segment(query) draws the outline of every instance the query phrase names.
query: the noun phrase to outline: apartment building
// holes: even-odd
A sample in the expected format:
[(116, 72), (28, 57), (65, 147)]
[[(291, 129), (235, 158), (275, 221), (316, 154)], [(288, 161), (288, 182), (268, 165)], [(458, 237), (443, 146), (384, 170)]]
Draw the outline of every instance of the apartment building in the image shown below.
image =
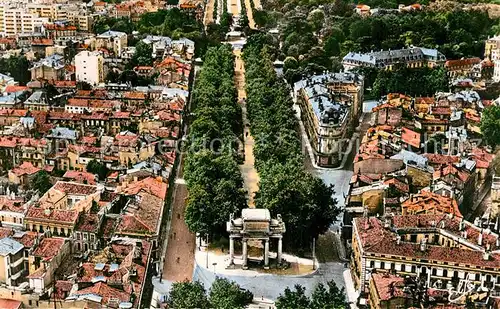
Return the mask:
[(438, 289), (457, 290), (460, 285), (467, 284), (482, 288), (486, 288), (497, 293), (500, 289), (500, 245), (499, 236), (490, 230), (484, 230), (452, 214), (436, 215), (402, 215), (388, 216), (384, 218), (372, 217), (355, 218), (353, 222), (352, 253), (351, 267), (354, 284), (361, 293), (366, 293), (372, 273), (390, 272), (397, 275), (415, 277), (425, 282), (426, 286)]
[(492, 61), (494, 65), (493, 75), (493, 79), (496, 83), (500, 81), (500, 36), (496, 36), (488, 39), (485, 43), (485, 53), (484, 55), (485, 59)]
[(23, 274), (25, 270), (24, 267), (24, 247), (22, 244), (11, 238), (8, 237), (0, 239), (0, 283), (4, 284), (8, 286), (18, 286), (18, 280)]
[(38, 33), (44, 33), (43, 25), (56, 21), (67, 22), (76, 27), (81, 31), (88, 32), (92, 25), (92, 18), (86, 9), (82, 8), (77, 5), (65, 4), (49, 4), (27, 3), (4, 3), (0, 5), (0, 34), (6, 36), (14, 36), (19, 34)]
[(96, 85), (100, 83), (104, 82), (104, 70), (103, 57), (101, 53), (99, 52), (82, 51), (75, 56), (76, 80), (79, 81), (86, 82), (92, 85)]
[(121, 55), (127, 45), (127, 34), (123, 32), (113, 31), (109, 30), (101, 34), (96, 37), (96, 42), (95, 46), (96, 50), (102, 49), (106, 49), (116, 55)]
[(48, 18), (41, 17), (36, 14), (31, 13), (21, 6), (17, 6), (9, 4), (0, 4), (0, 34), (6, 36), (14, 36), (18, 34), (25, 33), (41, 33), (43, 24), (49, 22)]
[(363, 78), (355, 74), (349, 73), (328, 73), (330, 74), (317, 75), (300, 81), (295, 84), (295, 94), (297, 102), (301, 110), (301, 117), (312, 148), (315, 153), (315, 160), (317, 165), (328, 167), (338, 166), (342, 160), (343, 149), (347, 145), (346, 141), (350, 138), (349, 133), (352, 126), (357, 123), (359, 111), (361, 105), (363, 94)]
[(411, 46), (413, 47), (396, 50), (383, 50), (375, 52), (365, 53), (349, 52), (343, 59), (343, 65), (345, 70), (348, 71), (358, 67), (371, 67), (390, 70), (394, 69), (398, 65), (405, 65), (410, 68), (433, 67), (441, 65), (446, 61), (445, 55), (435, 49), (422, 48)]

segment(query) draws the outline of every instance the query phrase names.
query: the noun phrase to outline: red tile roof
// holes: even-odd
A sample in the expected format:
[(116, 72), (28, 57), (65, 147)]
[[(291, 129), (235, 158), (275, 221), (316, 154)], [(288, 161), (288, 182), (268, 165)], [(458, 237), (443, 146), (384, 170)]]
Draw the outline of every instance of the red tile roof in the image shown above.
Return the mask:
[(0, 308), (3, 309), (18, 309), (22, 308), (22, 302), (20, 301), (9, 299), (2, 299), (4, 298), (0, 299)]
[(25, 161), (27, 162), (23, 162), (20, 166), (16, 167), (11, 170), (12, 173), (19, 177), (21, 176), (28, 175), (32, 175), (39, 172), (42, 169), (35, 167), (31, 164), (33, 163)]
[(127, 195), (137, 195), (141, 191), (143, 191), (152, 194), (157, 197), (161, 198), (163, 200), (165, 199), (168, 186), (168, 184), (164, 182), (160, 179), (156, 179), (152, 177), (148, 177), (140, 181), (131, 183), (125, 186), (121, 189), (120, 193)]
[(58, 255), (62, 248), (65, 242), (66, 241), (62, 238), (43, 238), (42, 240), (35, 249), (32, 254), (33, 255), (38, 257), (42, 257), (43, 259), (48, 261)]
[(421, 134), (405, 127), (403, 127), (402, 130), (401, 139), (406, 143), (414, 147), (419, 148), (420, 148)]
[(47, 221), (56, 222), (60, 224), (64, 224), (73, 226), (76, 224), (78, 217), (78, 211), (74, 210), (62, 210), (58, 209), (48, 210), (32, 205), (28, 210), (26, 214), (26, 219), (32, 221), (43, 222)]
[(422, 191), (418, 194), (411, 195), (409, 199), (402, 203), (401, 207), (402, 207), (403, 214), (429, 214), (427, 215), (436, 214), (452, 214), (458, 217), (463, 217), (458, 207), (456, 200), (451, 198), (427, 191)]
[(142, 92), (132, 91), (128, 91), (124, 93), (123, 96), (124, 99), (134, 99), (145, 100), (146, 98), (146, 94)]
[(451, 69), (459, 68), (465, 66), (470, 66), (481, 63), (481, 59), (477, 57), (473, 57), (475, 58), (470, 58), (454, 60), (450, 60), (446, 61), (445, 66), (446, 68)]
[(24, 213), (26, 204), (22, 198), (11, 199), (10, 197), (6, 196), (0, 196), (0, 210), (3, 211), (8, 211), (20, 213)]
[(381, 301), (386, 301), (394, 298), (405, 297), (411, 297), (402, 291), (405, 286), (404, 279), (398, 276), (385, 273), (373, 273), (371, 276), (372, 281), (374, 284), (378, 295)]
[(76, 31), (77, 29), (77, 27), (76, 26), (68, 25), (50, 24), (45, 24), (44, 26), (46, 30), (66, 31)]
[(89, 195), (93, 194), (97, 192), (97, 187), (94, 185), (75, 183), (77, 182), (69, 182), (59, 181), (54, 185), (53, 189), (63, 192), (69, 195)]
[(149, 193), (141, 192), (134, 197), (140, 201), (134, 200), (129, 203), (134, 203), (130, 207), (126, 209), (127, 214), (123, 215), (117, 229), (120, 234), (155, 234), (160, 223), (161, 213), (164, 203), (164, 199), (158, 197)]
[[(479, 250), (466, 249), (458, 247), (447, 247), (439, 245), (428, 244), (425, 251), (420, 251), (420, 244), (403, 241), (399, 244), (395, 241), (396, 236), (392, 230), (394, 229), (386, 229), (380, 219), (374, 217), (366, 218), (360, 217), (354, 219), (353, 223), (357, 232), (365, 253), (383, 254), (387, 255), (403, 257), (413, 259), (423, 259), (428, 260), (431, 264), (435, 261), (494, 268), (500, 272), (500, 254), (495, 252), (497, 235), (483, 233), (483, 248), (489, 246), (493, 249), (489, 260), (483, 259), (483, 252)], [(459, 229), (461, 218), (455, 217), (452, 218), (448, 215), (398, 215), (392, 217), (392, 226), (401, 233), (406, 229), (414, 230), (415, 228), (426, 229), (434, 228), (438, 230), (442, 229), (459, 237), (462, 233)], [(466, 223), (467, 239), (471, 243), (476, 244), (480, 231), (469, 223)], [(442, 222), (444, 227), (441, 226)]]
[(99, 216), (96, 214), (90, 213), (86, 213), (88, 214), (82, 214), (76, 227), (75, 226), (75, 230), (84, 232), (93, 233), (97, 233), (99, 228)]
[(476, 167), (478, 168), (485, 169), (489, 167), (494, 157), (494, 155), (488, 152), (483, 148), (473, 148), (472, 153), (472, 158), (476, 163)]
[(90, 184), (92, 185), (96, 183), (96, 178), (94, 174), (86, 172), (78, 171), (73, 171), (69, 170), (71, 171), (66, 171), (64, 175), (63, 176), (64, 179), (84, 184)]
[[(35, 241), (35, 240), (38, 236), (38, 234), (37, 232), (29, 231), (24, 231), (26, 232), (22, 232), (22, 234), (17, 234), (13, 236), (13, 240), (14, 239), (20, 243), (26, 248), (30, 248), (34, 245)], [(21, 236), (16, 236), (19, 235)]]
[(76, 88), (76, 81), (72, 81), (60, 80), (61, 81), (56, 81), (54, 82), (54, 86), (57, 88)]
[(46, 38), (43, 38), (39, 39), (34, 39), (31, 41), (31, 45), (37, 45), (50, 46), (54, 45), (54, 41), (51, 39)]
[(118, 289), (111, 287), (103, 282), (96, 282), (93, 286), (74, 292), (74, 295), (79, 295), (92, 294), (97, 295), (102, 297), (101, 304), (104, 305), (108, 304), (109, 300), (113, 298), (119, 299), (119, 302), (128, 302), (130, 299), (130, 294)]
[(440, 164), (438, 165), (445, 164), (458, 163), (461, 159), (457, 156), (445, 155), (437, 154), (427, 153), (422, 155), (427, 158), (429, 163), (432, 164)]
[(4, 227), (0, 227), (0, 239), (2, 239), (13, 235), (14, 234), (14, 230), (11, 228)]
[(449, 165), (443, 166), (437, 170), (433, 173), (433, 178), (436, 180), (442, 177), (444, 177), (448, 175), (452, 175), (456, 177), (463, 182), (465, 182), (469, 179), (470, 175), (469, 173), (463, 170), (458, 168), (452, 164), (447, 164)]
[(73, 284), (72, 282), (68, 281), (61, 280), (57, 280), (55, 285), (56, 291), (55, 299), (61, 299), (59, 300), (65, 299), (68, 295), (69, 297), (69, 292), (72, 290)]
[(6, 87), (5, 92), (8, 93), (12, 93), (16, 92), (25, 91), (29, 89), (29, 88), (25, 86), (20, 86), (10, 85)]

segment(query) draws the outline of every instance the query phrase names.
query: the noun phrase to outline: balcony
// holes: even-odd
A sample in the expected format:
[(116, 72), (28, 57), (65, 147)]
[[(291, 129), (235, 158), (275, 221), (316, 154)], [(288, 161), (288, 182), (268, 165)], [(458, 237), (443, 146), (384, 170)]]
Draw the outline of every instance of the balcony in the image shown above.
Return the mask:
[[(25, 269), (20, 269), (17, 273), (11, 276), (11, 280), (16, 280), (23, 274), (24, 270)], [(21, 259), (20, 259), (21, 261), (23, 260)]]
[(17, 267), (18, 266), (23, 263), (24, 259), (23, 258), (19, 258), (18, 260), (12, 263), (10, 263), (10, 267), (13, 268)]

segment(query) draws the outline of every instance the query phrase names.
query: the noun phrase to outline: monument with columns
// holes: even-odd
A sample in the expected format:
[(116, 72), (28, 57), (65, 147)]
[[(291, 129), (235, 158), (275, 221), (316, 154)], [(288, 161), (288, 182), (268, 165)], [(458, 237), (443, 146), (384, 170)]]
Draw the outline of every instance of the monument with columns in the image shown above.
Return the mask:
[(282, 237), (286, 230), (285, 228), (285, 224), (282, 220), (280, 215), (277, 215), (277, 219), (272, 219), (268, 209), (258, 208), (247, 208), (242, 210), (241, 218), (234, 219), (234, 215), (230, 215), (230, 219), (227, 223), (227, 230), (230, 234), (229, 239), (230, 250), (229, 264), (234, 266), (234, 243), (235, 239), (241, 240), (242, 244), (242, 268), (247, 270), (248, 252), (248, 241), (264, 241), (264, 268), (269, 270), (269, 242), (271, 238), (278, 239), (277, 258), (277, 263), (281, 265), (282, 255)]

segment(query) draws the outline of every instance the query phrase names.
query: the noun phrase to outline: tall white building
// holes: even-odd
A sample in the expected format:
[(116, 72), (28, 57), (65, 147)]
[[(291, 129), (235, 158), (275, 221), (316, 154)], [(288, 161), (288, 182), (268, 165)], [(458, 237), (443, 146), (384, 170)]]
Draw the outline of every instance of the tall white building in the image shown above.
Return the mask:
[(76, 80), (86, 82), (92, 85), (98, 84), (104, 81), (104, 77), (103, 58), (101, 53), (99, 52), (82, 51), (75, 56)]
[(491, 60), (494, 64), (494, 68), (493, 79), (496, 83), (500, 81), (500, 36), (494, 36), (496, 37), (489, 38), (485, 43), (485, 59), (487, 59)]

